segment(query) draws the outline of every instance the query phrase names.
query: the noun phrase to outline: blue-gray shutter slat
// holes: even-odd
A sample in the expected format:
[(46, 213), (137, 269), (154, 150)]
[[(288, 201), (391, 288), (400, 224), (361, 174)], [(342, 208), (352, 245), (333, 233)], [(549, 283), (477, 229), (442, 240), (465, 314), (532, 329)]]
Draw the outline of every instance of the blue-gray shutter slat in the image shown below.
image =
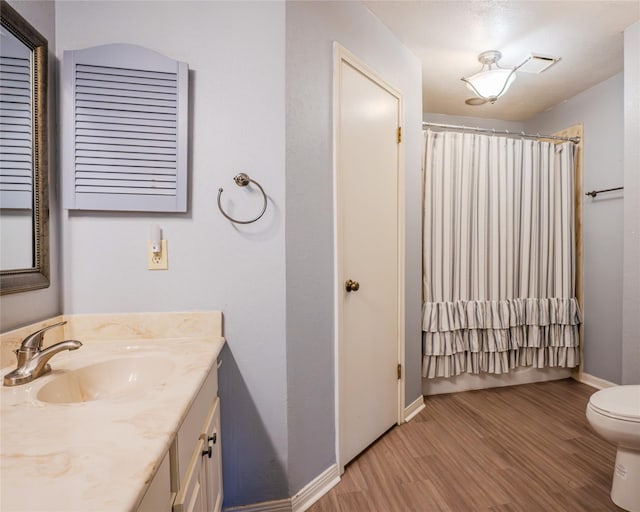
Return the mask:
[(175, 178), (175, 173), (170, 167), (168, 168), (152, 167), (154, 168), (145, 167), (117, 166), (119, 165), (100, 166), (92, 165), (78, 164), (76, 167), (76, 175), (89, 172), (97, 174), (104, 173), (113, 173), (135, 175), (143, 174), (156, 175), (171, 176)]
[[(150, 154), (175, 154), (175, 143), (170, 146), (164, 147), (158, 145), (151, 147), (142, 146), (135, 144), (104, 144), (93, 142), (76, 142), (76, 148), (77, 152), (82, 150), (91, 151), (125, 153), (123, 152), (135, 154), (137, 153)], [(85, 139), (94, 140), (102, 140), (94, 137), (88, 137)], [(118, 140), (127, 140), (123, 139), (115, 139)]]

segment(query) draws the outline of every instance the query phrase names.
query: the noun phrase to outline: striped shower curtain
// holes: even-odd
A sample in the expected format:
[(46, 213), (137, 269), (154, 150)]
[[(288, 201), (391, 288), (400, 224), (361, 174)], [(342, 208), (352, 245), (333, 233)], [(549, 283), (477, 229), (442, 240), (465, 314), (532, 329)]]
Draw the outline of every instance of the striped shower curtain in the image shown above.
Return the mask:
[(544, 367), (549, 366), (574, 367), (579, 363), (579, 327), (581, 315), (575, 295), (574, 244), (574, 145), (569, 142), (558, 144), (542, 141), (467, 133), (439, 132), (428, 130), (426, 134), (423, 219), (423, 376), (430, 378), (485, 372), (500, 374), (520, 366)]

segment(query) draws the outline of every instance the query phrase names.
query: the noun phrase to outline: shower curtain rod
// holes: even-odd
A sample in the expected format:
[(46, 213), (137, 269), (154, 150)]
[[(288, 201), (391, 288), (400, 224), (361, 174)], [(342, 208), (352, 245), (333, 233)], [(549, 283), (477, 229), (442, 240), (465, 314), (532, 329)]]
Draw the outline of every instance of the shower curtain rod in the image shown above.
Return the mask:
[(422, 127), (427, 126), (439, 128), (458, 130), (465, 130), (504, 135), (516, 137), (521, 137), (539, 139), (545, 139), (569, 141), (575, 144), (580, 143), (580, 137), (566, 137), (551, 135), (529, 134), (522, 132), (519, 133), (506, 130), (500, 130), (454, 125), (443, 124), (427, 122), (422, 122)]

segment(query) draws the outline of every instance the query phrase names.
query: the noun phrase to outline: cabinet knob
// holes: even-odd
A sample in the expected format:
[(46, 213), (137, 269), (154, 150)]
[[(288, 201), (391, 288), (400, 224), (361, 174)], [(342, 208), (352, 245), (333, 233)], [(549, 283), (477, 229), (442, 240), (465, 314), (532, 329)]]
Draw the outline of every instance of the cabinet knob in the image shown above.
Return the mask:
[(360, 286), (358, 282), (350, 279), (345, 282), (345, 288), (347, 292), (356, 291), (358, 291)]
[(203, 450), (202, 452), (202, 456), (208, 455), (208, 458), (212, 458), (212, 448), (210, 445), (207, 450)]
[(214, 435), (208, 437), (208, 441), (211, 442), (213, 442), (213, 444), (216, 444), (217, 440), (217, 433), (212, 434)]

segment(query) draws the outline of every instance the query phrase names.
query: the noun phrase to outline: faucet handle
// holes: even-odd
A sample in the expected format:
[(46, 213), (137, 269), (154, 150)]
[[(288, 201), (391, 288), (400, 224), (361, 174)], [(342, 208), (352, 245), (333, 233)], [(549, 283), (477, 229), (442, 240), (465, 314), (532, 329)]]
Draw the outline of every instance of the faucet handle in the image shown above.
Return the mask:
[(33, 351), (40, 350), (42, 346), (44, 334), (47, 331), (53, 328), (64, 325), (68, 322), (67, 321), (63, 321), (58, 323), (47, 326), (27, 336), (22, 342), (21, 346), (19, 350), (31, 350)]

